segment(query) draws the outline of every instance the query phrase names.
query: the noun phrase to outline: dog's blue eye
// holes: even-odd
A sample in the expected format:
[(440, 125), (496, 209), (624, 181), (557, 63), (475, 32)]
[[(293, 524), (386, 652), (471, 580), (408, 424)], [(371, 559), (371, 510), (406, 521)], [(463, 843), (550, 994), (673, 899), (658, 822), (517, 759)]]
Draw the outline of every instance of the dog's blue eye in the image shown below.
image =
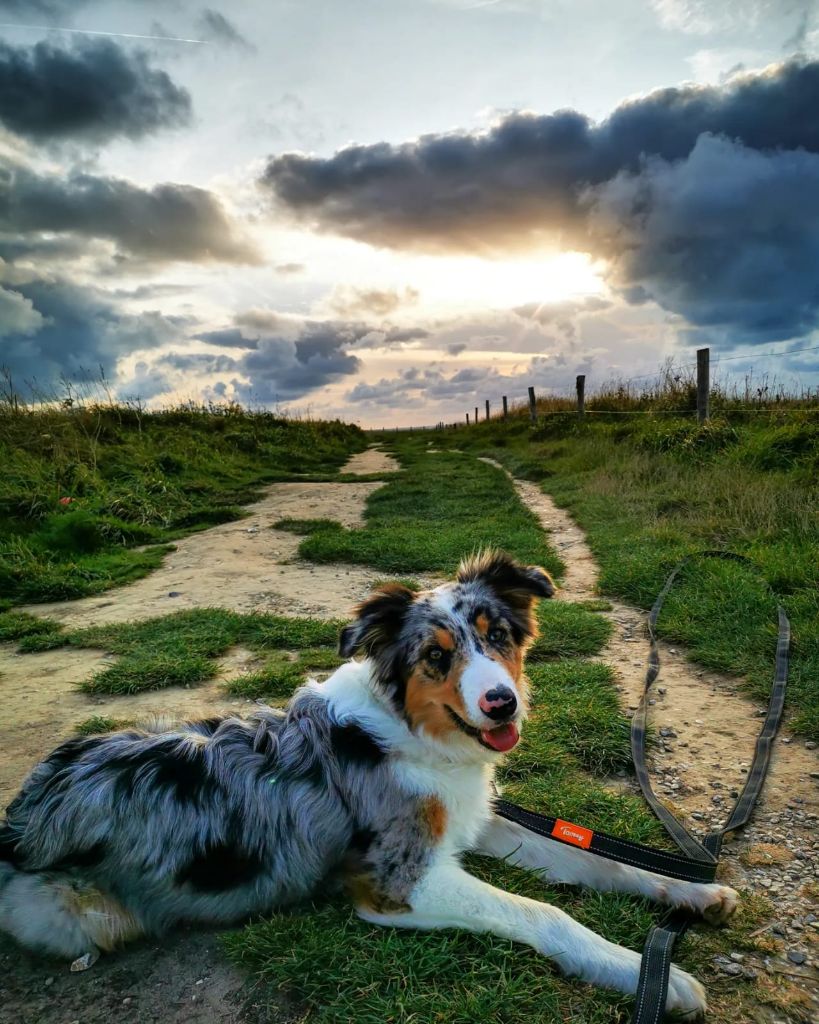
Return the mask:
[(436, 646), (431, 648), (428, 652), (428, 656), (429, 660), (434, 661), (440, 661), (445, 653), (441, 647)]
[(489, 631), (488, 636), (491, 643), (500, 643), (504, 641), (506, 635), (505, 630), (499, 628), (495, 628)]

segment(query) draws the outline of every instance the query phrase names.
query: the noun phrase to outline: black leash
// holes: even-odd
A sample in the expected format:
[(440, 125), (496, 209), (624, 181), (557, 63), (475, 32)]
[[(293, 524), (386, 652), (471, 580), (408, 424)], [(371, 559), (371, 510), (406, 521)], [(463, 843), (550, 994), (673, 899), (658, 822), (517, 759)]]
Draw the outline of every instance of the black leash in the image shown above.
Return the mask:
[[(645, 751), (647, 709), (650, 690), (659, 675), (660, 662), (656, 634), (657, 621), (667, 595), (681, 571), (696, 558), (716, 558), (754, 566), (748, 558), (729, 552), (708, 550), (686, 556), (672, 569), (647, 618), (650, 647), (643, 694), (631, 723), (631, 749), (637, 779), (644, 797), (682, 853), (675, 854), (594, 831), (572, 823), (538, 814), (499, 798), (495, 802), (496, 814), (544, 837), (586, 849), (591, 853), (670, 877), (695, 882), (712, 882), (715, 877), (722, 843), (726, 834), (747, 825), (764, 782), (770, 760), (771, 746), (781, 720), (787, 683), (790, 624), (783, 607), (777, 603), (778, 633), (774, 678), (766, 717), (756, 742), (752, 764), (744, 787), (723, 827), (706, 835), (702, 842), (695, 838), (657, 798), (652, 788), (646, 764)], [(657, 1024), (664, 1012), (673, 947), (696, 917), (684, 908), (668, 911), (660, 923), (651, 929), (644, 945), (633, 1024)]]

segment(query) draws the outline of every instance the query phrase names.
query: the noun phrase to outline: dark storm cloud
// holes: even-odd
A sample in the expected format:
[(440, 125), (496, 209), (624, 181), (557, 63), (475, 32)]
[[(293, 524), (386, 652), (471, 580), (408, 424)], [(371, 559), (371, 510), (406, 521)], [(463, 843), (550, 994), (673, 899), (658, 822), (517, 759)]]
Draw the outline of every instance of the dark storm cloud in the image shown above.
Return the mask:
[[(215, 345), (246, 350), (230, 361), (237, 376), (232, 380), (235, 397), (242, 402), (267, 404), (297, 399), (335, 380), (358, 372), (362, 365), (360, 359), (348, 349), (373, 332), (369, 324), (344, 321), (297, 321), (266, 310), (251, 310), (236, 315), (234, 321), (240, 327), (215, 330), (196, 335), (197, 339)], [(208, 354), (193, 354), (190, 358), (200, 360), (203, 367), (214, 358)]]
[(320, 227), (379, 244), (400, 247), (424, 246), (445, 249), (519, 246), (556, 230), (582, 234), (586, 215), (580, 199), (583, 188), (607, 181), (622, 171), (638, 171), (643, 156), (658, 156), (671, 161), (685, 158), (703, 133), (724, 134), (760, 151), (800, 148), (819, 152), (819, 62), (793, 61), (771, 72), (743, 77), (722, 87), (687, 86), (662, 90), (623, 104), (598, 126), (577, 111), (565, 110), (548, 116), (514, 112), (485, 134), (429, 135), (397, 147), (386, 143), (347, 147), (328, 159), (291, 153), (270, 159), (261, 180), (283, 207)]
[(208, 344), (230, 348), (249, 349), (254, 349), (258, 347), (258, 338), (246, 338), (239, 328), (226, 328), (201, 333), (194, 336), (197, 340), (203, 341)]
[(247, 383), (241, 384), (236, 388), (239, 400), (269, 403), (298, 399), (323, 386), (347, 375), (358, 373), (362, 361), (342, 348), (346, 342), (342, 339), (331, 340), (328, 335), (323, 341), (315, 339), (298, 342), (275, 338), (260, 338), (257, 350), (249, 353), (241, 360), (241, 371), (248, 379)]
[(64, 377), (73, 380), (98, 380), (101, 366), (109, 380), (115, 377), (117, 360), (137, 350), (154, 348), (180, 337), (180, 323), (155, 311), (132, 315), (122, 314), (104, 295), (88, 288), (82, 288), (67, 280), (34, 279), (5, 285), (3, 289), (23, 299), (33, 321), (26, 323), (18, 304), (21, 321), (0, 341), (0, 364), (10, 369), (18, 386), (34, 381), (47, 390)]
[(168, 367), (188, 373), (224, 373), (235, 372), (240, 366), (239, 361), (226, 355), (214, 355), (199, 353), (173, 352), (164, 356), (156, 362), (155, 367)]
[(31, 47), (14, 47), (0, 41), (0, 119), (13, 133), (39, 142), (73, 140), (100, 143), (119, 136), (137, 139), (163, 128), (176, 127), (187, 124), (191, 115), (191, 99), (187, 91), (175, 84), (166, 72), (151, 66), (145, 52), (129, 52), (108, 39), (78, 40), (69, 50), (43, 41)]
[(524, 399), (528, 385), (533, 385), (537, 388), (563, 388), (573, 381), (575, 373), (588, 371), (588, 361), (579, 362), (559, 355), (551, 358), (533, 357), (521, 373), (504, 374), (491, 367), (475, 366), (449, 372), (445, 365), (433, 364), (422, 369), (413, 367), (373, 383), (359, 382), (345, 395), (346, 399), (357, 404), (399, 408), (440, 403), (461, 403), (470, 410), (478, 401), (483, 415), (483, 400), (488, 397), (492, 403), (497, 403), (502, 394), (507, 394), (512, 401)]
[(113, 241), (121, 252), (143, 259), (159, 262), (181, 260), (197, 262), (218, 261), (246, 263), (257, 262), (258, 258), (249, 242), (240, 236), (217, 197), (209, 191), (188, 185), (168, 183), (145, 189), (121, 179), (76, 172), (68, 176), (41, 175), (20, 165), (12, 169), (0, 170), (0, 231), (37, 237), (40, 233), (76, 235)]
[[(622, 104), (599, 125), (572, 109), (549, 115), (514, 113), (483, 134), (427, 135), (412, 143), (351, 146), (326, 159), (290, 153), (270, 160), (261, 180), (280, 206), (315, 228), (390, 247), (499, 254), (545, 241), (587, 251), (609, 261), (612, 282), (630, 302), (651, 300), (705, 328), (715, 328), (716, 340), (766, 341), (800, 336), (819, 322), (819, 301), (811, 275), (819, 226), (814, 210), (819, 174), (819, 61), (797, 60), (717, 86), (686, 86), (661, 90)], [(765, 179), (765, 188), (753, 184), (754, 168)], [(693, 189), (691, 196), (672, 191), (673, 184)]]
[(203, 38), (228, 47), (234, 47), (247, 51), (255, 51), (255, 48), (223, 14), (207, 7), (202, 13), (198, 22), (198, 28)]
[(591, 225), (613, 255), (612, 278), (635, 302), (649, 297), (703, 331), (691, 341), (720, 343), (769, 342), (802, 335), (813, 329), (819, 319), (819, 290), (816, 286), (816, 268), (819, 264), (819, 155), (805, 151), (759, 152), (721, 138), (703, 136), (686, 161), (649, 160), (638, 174), (623, 174), (596, 190), (591, 213)]

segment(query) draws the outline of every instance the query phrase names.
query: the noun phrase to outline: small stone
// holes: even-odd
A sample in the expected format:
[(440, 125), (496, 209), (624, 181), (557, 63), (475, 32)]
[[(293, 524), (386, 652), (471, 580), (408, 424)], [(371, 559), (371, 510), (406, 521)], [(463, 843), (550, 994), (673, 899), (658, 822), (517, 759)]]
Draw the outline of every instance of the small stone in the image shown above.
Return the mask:
[(817, 742), (812, 740), (805, 741), (805, 749), (809, 750), (813, 750), (817, 749)]
[(737, 963), (729, 963), (725, 964), (721, 964), (719, 968), (723, 973), (737, 976), (743, 973), (742, 967)]
[(797, 950), (788, 950), (787, 957), (789, 961), (797, 965), (804, 964), (807, 958), (806, 954), (804, 952)]
[(742, 963), (744, 960), (744, 954), (737, 952), (731, 952), (729, 955), (731, 960), (737, 963)]
[(130, 997), (125, 997), (122, 1001), (123, 1006), (128, 1006), (132, 1002), (132, 998)]
[(82, 972), (93, 966), (99, 958), (100, 954), (98, 951), (92, 951), (84, 954), (73, 961), (70, 967), (70, 972)]
[(49, 977), (45, 980), (44, 985), (46, 987), (48, 987), (52, 985), (54, 981), (54, 977)]
[(177, 591), (172, 591), (168, 592), (168, 597), (171, 598), (175, 598), (181, 596), (181, 592)]

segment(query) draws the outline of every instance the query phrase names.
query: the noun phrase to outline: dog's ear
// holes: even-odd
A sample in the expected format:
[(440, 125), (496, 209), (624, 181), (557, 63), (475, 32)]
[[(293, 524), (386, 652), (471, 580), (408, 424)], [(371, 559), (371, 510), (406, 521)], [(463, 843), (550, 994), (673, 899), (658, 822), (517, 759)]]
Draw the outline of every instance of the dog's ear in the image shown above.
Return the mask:
[(552, 597), (556, 589), (550, 575), (542, 567), (521, 565), (505, 552), (489, 549), (477, 553), (462, 562), (458, 570), (457, 579), (459, 583), (479, 582), (490, 588), (494, 593), (514, 614), (524, 634), (533, 635), (535, 631), (533, 608), (535, 600)]
[(408, 610), (415, 598), (414, 592), (402, 585), (395, 583), (382, 586), (356, 608), (356, 620), (342, 629), (339, 644), (339, 652), (342, 657), (351, 657), (355, 654), (362, 653), (369, 658), (393, 641), (401, 629)]

